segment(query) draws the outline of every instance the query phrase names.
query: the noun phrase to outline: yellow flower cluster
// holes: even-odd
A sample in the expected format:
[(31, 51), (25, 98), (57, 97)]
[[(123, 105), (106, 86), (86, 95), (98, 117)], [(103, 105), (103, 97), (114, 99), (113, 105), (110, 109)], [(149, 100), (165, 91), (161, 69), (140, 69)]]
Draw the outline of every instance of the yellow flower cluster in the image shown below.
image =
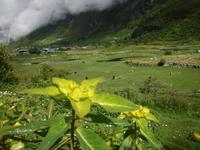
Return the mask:
[(150, 110), (148, 108), (140, 106), (141, 107), (137, 110), (130, 112), (125, 112), (123, 113), (124, 117), (138, 118), (142, 118), (146, 117), (146, 114), (147, 116), (150, 112)]

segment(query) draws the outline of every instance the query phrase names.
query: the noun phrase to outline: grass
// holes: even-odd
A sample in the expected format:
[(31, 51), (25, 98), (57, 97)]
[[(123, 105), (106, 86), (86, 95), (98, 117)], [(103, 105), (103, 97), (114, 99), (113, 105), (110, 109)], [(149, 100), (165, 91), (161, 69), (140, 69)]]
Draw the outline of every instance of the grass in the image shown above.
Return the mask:
[[(200, 81), (200, 70), (191, 68), (157, 67), (140, 67), (129, 66), (124, 63), (124, 61), (105, 61), (115, 58), (129, 59), (129, 58), (133, 59), (155, 57), (162, 55), (161, 52), (138, 52), (128, 51), (123, 53), (117, 52), (103, 52), (99, 51), (83, 52), (76, 51), (74, 52), (62, 53), (60, 54), (58, 53), (45, 56), (20, 56), (13, 62), (16, 73), (20, 78), (29, 77), (39, 74), (40, 67), (44, 64), (48, 64), (57, 70), (63, 70), (72, 74), (68, 77), (80, 81), (86, 77), (91, 78), (99, 76), (105, 77), (106, 81), (103, 88), (107, 88), (105, 89), (108, 90), (113, 87), (118, 89), (122, 89), (124, 87), (140, 87), (144, 81), (146, 79), (150, 76), (155, 77), (175, 89), (186, 92), (190, 92), (194, 90), (199, 89)], [(116, 80), (112, 80), (113, 75), (119, 78)], [(73, 61), (68, 61), (68, 60), (76, 59)], [(78, 74), (74, 74), (75, 71)]]

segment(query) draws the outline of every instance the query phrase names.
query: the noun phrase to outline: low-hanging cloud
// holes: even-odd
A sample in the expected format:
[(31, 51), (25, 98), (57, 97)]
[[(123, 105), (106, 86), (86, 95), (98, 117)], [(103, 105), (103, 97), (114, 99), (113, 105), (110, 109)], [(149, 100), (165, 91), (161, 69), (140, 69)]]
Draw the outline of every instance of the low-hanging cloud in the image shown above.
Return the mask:
[(40, 27), (48, 24), (52, 22), (57, 20), (62, 19), (66, 16), (67, 13), (73, 14), (77, 14), (85, 11), (92, 10), (98, 10), (100, 11), (109, 7), (115, 3), (126, 1), (124, 0), (0, 0), (0, 42), (6, 42), (9, 38), (16, 39), (26, 35), (30, 33), (36, 29)]

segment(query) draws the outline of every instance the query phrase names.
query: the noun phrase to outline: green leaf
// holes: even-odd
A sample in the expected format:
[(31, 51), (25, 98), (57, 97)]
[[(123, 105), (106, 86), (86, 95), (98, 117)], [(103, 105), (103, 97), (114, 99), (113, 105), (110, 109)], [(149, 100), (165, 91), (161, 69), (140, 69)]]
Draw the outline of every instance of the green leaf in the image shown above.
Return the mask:
[(4, 107), (2, 106), (0, 106), (0, 122), (2, 118), (3, 119), (5, 111)]
[(109, 112), (120, 112), (133, 111), (139, 108), (139, 106), (122, 97), (115, 95), (113, 95), (104, 93), (102, 94), (96, 94), (95, 97), (92, 98), (92, 102), (98, 104), (103, 107), (103, 108)]
[[(38, 130), (40, 129), (44, 129), (50, 127), (52, 123), (56, 122), (61, 118), (59, 117), (55, 117), (57, 118), (52, 118), (48, 120), (44, 121), (39, 121), (27, 124), (19, 127), (7, 126), (0, 128), (0, 136), (4, 135), (13, 134), (20, 134), (27, 133), (25, 134), (33, 133), (33, 132)], [(62, 116), (61, 117), (62, 119)]]
[(105, 141), (95, 133), (89, 129), (79, 128), (76, 130), (76, 134), (81, 146), (81, 149), (84, 150), (110, 150), (112, 149), (108, 146), (107, 146)]
[(65, 95), (57, 95), (59, 96), (54, 96), (52, 97), (55, 102), (63, 108), (63, 110), (66, 109), (71, 109), (72, 107), (70, 102)]
[(91, 121), (93, 123), (100, 123), (109, 124), (113, 124), (112, 120), (108, 117), (101, 113), (97, 112), (98, 113), (94, 113), (87, 115), (87, 120), (88, 118), (90, 122)]
[(58, 139), (64, 135), (66, 130), (67, 130), (68, 125), (66, 123), (64, 119), (65, 118), (61, 118), (55, 122), (52, 123), (50, 128), (46, 136), (41, 143), (38, 148), (38, 150), (50, 149)]
[(132, 136), (129, 136), (125, 138), (120, 147), (119, 150), (135, 150), (136, 145), (135, 147), (135, 141), (132, 141), (134, 140), (130, 137)]
[(33, 94), (42, 95), (55, 96), (60, 94), (60, 93), (59, 89), (55, 86), (52, 86), (44, 88), (28, 89), (21, 92), (22, 93)]
[(85, 100), (76, 102), (72, 100), (71, 103), (72, 106), (75, 111), (77, 116), (81, 118), (82, 118), (88, 114), (90, 111), (91, 103), (92, 102), (88, 99)]
[(1, 135), (14, 134), (20, 134), (27, 133), (31, 133), (39, 129), (41, 129), (48, 128), (49, 126), (49, 122), (47, 121), (40, 121), (32, 123), (19, 127), (7, 126), (0, 128), (0, 135), (3, 136)]
[(158, 141), (154, 135), (148, 127), (148, 121), (145, 119), (137, 119), (136, 122), (140, 129), (141, 134), (156, 148), (158, 149), (162, 149), (162, 144)]
[(154, 122), (159, 123), (159, 121), (153, 114), (149, 113), (145, 115), (146, 119), (150, 120)]

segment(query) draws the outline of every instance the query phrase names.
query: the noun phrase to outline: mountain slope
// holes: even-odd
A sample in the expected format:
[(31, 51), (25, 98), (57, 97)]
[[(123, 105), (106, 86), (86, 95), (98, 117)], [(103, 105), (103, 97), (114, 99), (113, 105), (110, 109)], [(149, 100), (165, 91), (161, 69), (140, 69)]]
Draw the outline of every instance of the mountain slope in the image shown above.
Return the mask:
[(13, 43), (14, 46), (31, 45), (39, 45), (43, 46), (56, 45), (66, 45), (64, 46), (73, 45), (103, 45), (108, 46), (114, 44), (130, 42), (144, 42), (167, 41), (200, 41), (200, 34), (199, 36), (200, 28), (200, 0), (133, 0), (129, 0), (125, 3), (116, 5), (108, 9), (101, 12), (95, 11), (90, 11), (76, 15), (68, 15), (65, 20), (58, 21), (38, 29), (29, 35)]

